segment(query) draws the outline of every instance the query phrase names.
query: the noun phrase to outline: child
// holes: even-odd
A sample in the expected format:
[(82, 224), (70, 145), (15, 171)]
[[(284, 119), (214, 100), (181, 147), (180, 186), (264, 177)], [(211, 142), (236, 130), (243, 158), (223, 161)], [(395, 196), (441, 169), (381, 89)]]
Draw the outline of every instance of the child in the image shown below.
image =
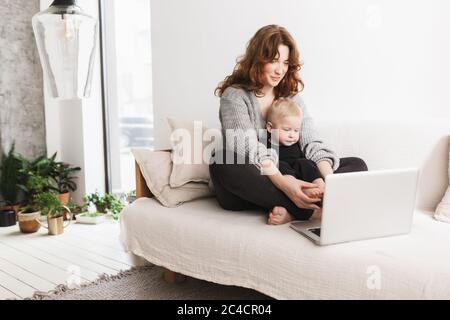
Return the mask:
[[(279, 154), (279, 171), (284, 175), (291, 175), (301, 180), (314, 183), (318, 187), (304, 189), (303, 191), (308, 197), (315, 198), (322, 198), (325, 184), (322, 176), (316, 164), (312, 161), (307, 159), (301, 150), (299, 142), (302, 119), (302, 114), (301, 110), (293, 100), (288, 98), (280, 98), (272, 104), (267, 113), (267, 117), (266, 128), (269, 134), (269, 146), (277, 145)], [(283, 207), (275, 207), (269, 215), (269, 224), (284, 224), (294, 219)], [(320, 217), (322, 209), (313, 211), (313, 217)], [(321, 206), (320, 201), (317, 205)]]

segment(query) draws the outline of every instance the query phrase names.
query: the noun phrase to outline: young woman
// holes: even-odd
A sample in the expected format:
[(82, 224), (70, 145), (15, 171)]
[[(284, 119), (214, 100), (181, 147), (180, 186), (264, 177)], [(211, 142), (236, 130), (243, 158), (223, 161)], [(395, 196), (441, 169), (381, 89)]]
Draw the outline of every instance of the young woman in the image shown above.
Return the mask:
[[(214, 93), (220, 97), (220, 107), (219, 114), (224, 136), (224, 150), (216, 150), (209, 168), (211, 177), (219, 204), (225, 209), (230, 210), (263, 209), (269, 212), (268, 223), (276, 225), (286, 223), (292, 220), (309, 220), (315, 211), (315, 217), (320, 217), (320, 209), (315, 203), (322, 199), (308, 197), (303, 190), (317, 187), (316, 185), (297, 179), (291, 175), (282, 175), (277, 168), (278, 157), (276, 151), (265, 146), (261, 133), (265, 127), (267, 111), (273, 101), (281, 97), (289, 97), (295, 100), (302, 110), (303, 118), (299, 143), (301, 148), (307, 159), (314, 161), (324, 177), (328, 174), (367, 170), (366, 164), (360, 158), (338, 158), (336, 154), (321, 141), (314, 129), (312, 119), (298, 93), (303, 90), (304, 84), (299, 74), (301, 67), (298, 50), (295, 41), (285, 28), (275, 25), (269, 25), (258, 30), (248, 43), (245, 54), (238, 60), (233, 73), (220, 83)], [(238, 132), (238, 136), (245, 132), (245, 138), (231, 139), (226, 138), (230, 132)]]

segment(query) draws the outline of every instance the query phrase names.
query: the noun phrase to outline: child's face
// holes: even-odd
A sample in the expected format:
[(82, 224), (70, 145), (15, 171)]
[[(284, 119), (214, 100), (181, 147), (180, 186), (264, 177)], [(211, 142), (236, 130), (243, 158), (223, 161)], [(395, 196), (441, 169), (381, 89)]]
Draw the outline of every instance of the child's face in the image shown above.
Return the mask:
[(267, 122), (267, 130), (271, 133), (271, 137), (273, 141), (277, 142), (282, 145), (287, 146), (293, 145), (299, 141), (301, 125), (302, 120), (300, 116), (288, 116), (278, 119), (275, 123)]

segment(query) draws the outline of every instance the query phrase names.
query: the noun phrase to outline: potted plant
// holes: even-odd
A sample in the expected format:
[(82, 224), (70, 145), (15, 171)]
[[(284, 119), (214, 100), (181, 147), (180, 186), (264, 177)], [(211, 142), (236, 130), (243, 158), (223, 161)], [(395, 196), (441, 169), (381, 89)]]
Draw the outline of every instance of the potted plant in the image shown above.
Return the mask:
[(6, 210), (0, 209), (0, 227), (5, 227), (14, 226), (16, 223), (16, 215), (15, 211), (11, 210)]
[(30, 233), (38, 231), (41, 225), (40, 221), (42, 216), (46, 219), (49, 212), (51, 208), (56, 207), (60, 205), (59, 199), (58, 199), (56, 194), (51, 192), (45, 192), (34, 195), (28, 205), (24, 207), (22, 211), (18, 213), (19, 227), (22, 233)]
[(54, 174), (56, 163), (54, 160), (56, 152), (52, 157), (48, 158), (44, 156), (41, 156), (32, 161), (26, 162), (21, 170), (22, 177), (24, 177), (23, 182), (19, 186), (25, 193), (27, 201), (31, 201), (37, 194), (45, 192), (57, 191), (58, 189), (55, 181), (53, 177), (56, 174)]
[(6, 210), (14, 210), (17, 214), (19, 210), (20, 206), (20, 196), (21, 190), (19, 186), (23, 181), (24, 178), (22, 172), (23, 167), (26, 160), (21, 156), (15, 153), (15, 145), (13, 144), (7, 155), (2, 152), (2, 156), (0, 164), (0, 192), (6, 205), (1, 209)]
[(66, 205), (69, 203), (70, 197), (70, 191), (74, 191), (78, 188), (75, 182), (76, 177), (72, 175), (82, 169), (79, 167), (71, 167), (69, 164), (61, 162), (56, 162), (54, 166), (54, 170), (52, 172), (52, 176), (56, 183), (59, 194), (59, 198), (61, 202), (61, 204)]
[[(65, 228), (64, 221), (64, 215), (67, 211), (67, 213), (71, 214), (70, 209), (66, 206), (61, 204), (60, 200), (56, 194), (48, 193), (53, 195), (50, 200), (45, 209), (46, 211), (48, 227), (48, 233), (51, 235), (58, 235), (63, 233)], [(71, 220), (70, 218), (69, 223), (70, 225)]]
[(87, 204), (94, 204), (97, 212), (105, 214), (107, 212), (108, 206), (107, 199), (103, 196), (102, 196), (97, 192), (96, 192), (85, 196), (84, 199)]
[(117, 220), (120, 213), (123, 208), (123, 203), (112, 194), (108, 193), (103, 196), (96, 192), (85, 196), (85, 201), (89, 204), (91, 203), (95, 205), (97, 212), (105, 214), (110, 211), (114, 219)]
[(22, 233), (32, 233), (37, 232), (40, 228), (41, 224), (39, 220), (41, 213), (39, 209), (38, 209), (36, 205), (30, 205), (32, 204), (25, 206), (18, 214), (18, 216), (19, 228)]

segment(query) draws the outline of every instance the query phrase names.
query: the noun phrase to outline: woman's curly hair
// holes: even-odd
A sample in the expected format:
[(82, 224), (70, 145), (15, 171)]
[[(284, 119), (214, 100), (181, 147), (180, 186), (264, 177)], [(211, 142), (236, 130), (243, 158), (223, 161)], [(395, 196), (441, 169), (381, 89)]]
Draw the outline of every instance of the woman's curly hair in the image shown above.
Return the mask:
[[(258, 30), (248, 43), (245, 54), (237, 59), (233, 73), (225, 78), (214, 91), (215, 95), (220, 97), (227, 87), (231, 86), (244, 89), (255, 92), (256, 96), (264, 96), (263, 89), (264, 85), (263, 80), (263, 69), (266, 64), (272, 62), (278, 55), (278, 47), (285, 44), (289, 49), (289, 67), (287, 72), (282, 80), (274, 89), (275, 99), (282, 97), (291, 97), (295, 95), (304, 88), (304, 83), (300, 77), (299, 72), (302, 66), (299, 57), (299, 53), (295, 41), (288, 31), (283, 27), (276, 25), (267, 25)], [(299, 89), (299, 83), (301, 88)]]

